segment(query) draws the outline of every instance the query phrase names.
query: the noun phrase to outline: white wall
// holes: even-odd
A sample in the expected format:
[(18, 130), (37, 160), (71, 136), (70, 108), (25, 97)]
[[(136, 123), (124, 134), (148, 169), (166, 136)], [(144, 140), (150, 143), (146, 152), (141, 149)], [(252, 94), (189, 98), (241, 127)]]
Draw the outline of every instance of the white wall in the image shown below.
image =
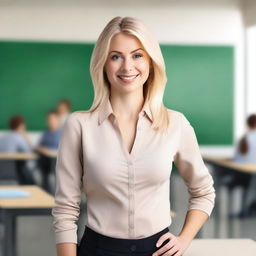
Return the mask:
[(95, 41), (103, 28), (108, 21), (115, 16), (134, 16), (142, 19), (155, 33), (160, 42), (179, 43), (233, 44), (238, 42), (241, 36), (241, 17), (239, 0), (219, 0), (211, 1), (205, 0), (155, 1), (129, 1), (129, 4), (118, 1), (84, 1), (83, 4), (78, 1), (56, 1), (43, 1), (35, 0), (31, 1), (25, 0), (16, 1), (8, 0), (0, 0), (0, 38), (16, 39), (47, 40), (84, 41)]
[(157, 37), (160, 43), (202, 44), (217, 45), (233, 45), (235, 48), (235, 93), (234, 97), (235, 103), (235, 138), (241, 135), (244, 130), (245, 105), (244, 99), (244, 29), (241, 9), (239, 0), (217, 0), (213, 1), (203, 0), (173, 0), (151, 1), (147, 0), (139, 1), (132, 0), (124, 2), (115, 0), (107, 1), (63, 1), (43, 1), (35, 0), (31, 1), (25, 0), (0, 0), (0, 39), (29, 40), (84, 41), (96, 41), (99, 34), (107, 22), (115, 16), (133, 16), (142, 19), (153, 31)]

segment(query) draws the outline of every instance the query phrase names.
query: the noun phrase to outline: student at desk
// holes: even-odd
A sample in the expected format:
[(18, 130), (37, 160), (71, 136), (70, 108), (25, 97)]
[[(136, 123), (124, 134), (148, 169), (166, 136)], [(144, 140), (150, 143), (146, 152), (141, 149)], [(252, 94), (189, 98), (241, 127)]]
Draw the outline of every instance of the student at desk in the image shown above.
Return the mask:
[(256, 116), (255, 114), (248, 116), (247, 121), (248, 131), (241, 139), (236, 150), (234, 161), (236, 162), (252, 164), (256, 164)]
[[(256, 115), (252, 113), (247, 119), (247, 124), (248, 130), (245, 135), (241, 138), (237, 146), (234, 158), (234, 161), (238, 163), (251, 164), (256, 164)], [(239, 186), (243, 188), (243, 194), (244, 192), (243, 198), (247, 197), (248, 188), (250, 184), (252, 176), (248, 174), (238, 173), (236, 173), (233, 177), (232, 185), (235, 186)], [(242, 211), (237, 215), (244, 218), (246, 215), (244, 212), (245, 207), (244, 204), (245, 204), (245, 200), (243, 200)], [(256, 208), (256, 204), (254, 202), (252, 205), (247, 208), (249, 209)], [(246, 212), (250, 213), (250, 209)]]
[(53, 161), (55, 161), (56, 160), (51, 157), (47, 156), (45, 153), (46, 150), (57, 150), (58, 148), (59, 143), (61, 135), (61, 130), (59, 121), (58, 114), (57, 112), (52, 110), (48, 112), (47, 117), (47, 122), (48, 128), (43, 134), (36, 149), (36, 150), (39, 154), (38, 165), (41, 172), (42, 180), (42, 186), (46, 191), (50, 192), (51, 190), (49, 182), (49, 176), (53, 170), (52, 169), (53, 165)]
[[(5, 134), (1, 136), (0, 141), (0, 152), (3, 153), (32, 153), (33, 151), (32, 145), (29, 139), (26, 129), (26, 125), (24, 117), (20, 115), (16, 115), (12, 117), (11, 117), (9, 121), (9, 125), (10, 131), (6, 132)], [(34, 179), (30, 170), (26, 165), (26, 161), (16, 161), (17, 176), (18, 178), (19, 184), (35, 184)]]
[(25, 121), (23, 117), (24, 116), (18, 115), (11, 117), (9, 121), (9, 125), (10, 131), (9, 131), (0, 137), (0, 152), (5, 153), (30, 153), (33, 151), (31, 142), (30, 141), (27, 134)]

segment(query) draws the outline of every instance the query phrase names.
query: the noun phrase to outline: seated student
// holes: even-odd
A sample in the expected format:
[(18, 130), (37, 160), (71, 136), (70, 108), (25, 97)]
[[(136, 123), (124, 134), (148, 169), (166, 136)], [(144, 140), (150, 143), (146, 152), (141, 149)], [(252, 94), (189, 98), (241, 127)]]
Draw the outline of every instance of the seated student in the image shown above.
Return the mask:
[(47, 120), (48, 130), (44, 131), (37, 147), (36, 150), (39, 154), (38, 165), (41, 172), (42, 178), (42, 186), (46, 191), (51, 192), (51, 188), (49, 182), (49, 176), (55, 166), (55, 161), (56, 159), (51, 157), (47, 155), (47, 151), (53, 150), (57, 150), (60, 140), (61, 134), (61, 130), (60, 126), (59, 119), (57, 112), (52, 110), (48, 112), (47, 116)]
[(52, 110), (48, 112), (47, 117), (47, 124), (48, 128), (47, 130), (43, 132), (43, 134), (39, 142), (39, 146), (41, 147), (45, 147), (51, 149), (58, 149), (59, 141), (60, 141), (61, 131), (60, 123), (57, 112), (53, 110)]
[(236, 150), (234, 161), (239, 162), (251, 164), (256, 164), (256, 115), (252, 113), (247, 119), (248, 132), (242, 137), (240, 141)]
[(16, 153), (20, 152), (25, 153), (30, 153), (33, 151), (31, 142), (30, 141), (27, 134), (26, 130), (26, 126), (24, 118), (20, 115), (16, 115), (16, 116), (11, 117), (9, 121), (9, 125), (10, 131), (9, 131), (0, 137), (0, 152), (9, 153)]
[(65, 99), (61, 99), (58, 103), (57, 110), (59, 117), (61, 126), (63, 126), (63, 125), (65, 121), (69, 115), (71, 111), (71, 104), (69, 100)]
[[(241, 138), (236, 148), (236, 150), (234, 158), (234, 162), (246, 164), (256, 164), (256, 115), (252, 114), (247, 118), (247, 122), (248, 130), (245, 135)], [(242, 199), (243, 197), (242, 206), (242, 211), (237, 215), (243, 217), (250, 212), (246, 208), (246, 200), (248, 192), (248, 188), (250, 184), (252, 176), (250, 174), (237, 172), (238, 173), (234, 173), (232, 182), (231, 186), (239, 186), (244, 189), (242, 190), (243, 194)]]
[[(7, 132), (0, 137), (0, 152), (3, 153), (32, 153), (33, 151), (32, 145), (28, 137), (28, 135), (26, 129), (26, 125), (24, 117), (20, 115), (16, 115), (12, 117), (11, 117), (9, 121), (9, 125), (10, 131)], [(30, 169), (28, 169), (26, 165), (26, 161), (24, 161), (18, 160), (20, 161), (16, 161), (16, 172), (18, 179), (19, 184), (35, 184), (35, 182), (32, 174)]]

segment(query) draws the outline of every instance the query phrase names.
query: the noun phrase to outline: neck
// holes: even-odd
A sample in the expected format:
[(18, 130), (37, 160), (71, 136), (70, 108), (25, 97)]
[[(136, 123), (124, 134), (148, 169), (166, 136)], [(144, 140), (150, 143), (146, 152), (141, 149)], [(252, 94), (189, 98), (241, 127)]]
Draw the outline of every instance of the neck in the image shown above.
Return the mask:
[(110, 98), (110, 102), (114, 113), (117, 118), (117, 119), (126, 121), (133, 120), (138, 118), (138, 115), (141, 110), (143, 106), (144, 102), (143, 94), (134, 94), (118, 95), (111, 93)]

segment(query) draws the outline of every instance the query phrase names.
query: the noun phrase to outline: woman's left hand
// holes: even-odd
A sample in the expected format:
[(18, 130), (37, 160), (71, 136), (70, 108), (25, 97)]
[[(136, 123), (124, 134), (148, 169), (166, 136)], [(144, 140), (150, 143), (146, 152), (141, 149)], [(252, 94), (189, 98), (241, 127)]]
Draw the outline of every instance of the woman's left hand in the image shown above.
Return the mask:
[(159, 256), (157, 255), (166, 256), (170, 256), (172, 255), (177, 256), (181, 256), (189, 245), (189, 243), (185, 241), (180, 236), (176, 236), (169, 232), (166, 233), (160, 237), (157, 243), (158, 246), (156, 247), (160, 247), (164, 241), (168, 239), (169, 241), (162, 247), (158, 250), (151, 255), (153, 256)]

